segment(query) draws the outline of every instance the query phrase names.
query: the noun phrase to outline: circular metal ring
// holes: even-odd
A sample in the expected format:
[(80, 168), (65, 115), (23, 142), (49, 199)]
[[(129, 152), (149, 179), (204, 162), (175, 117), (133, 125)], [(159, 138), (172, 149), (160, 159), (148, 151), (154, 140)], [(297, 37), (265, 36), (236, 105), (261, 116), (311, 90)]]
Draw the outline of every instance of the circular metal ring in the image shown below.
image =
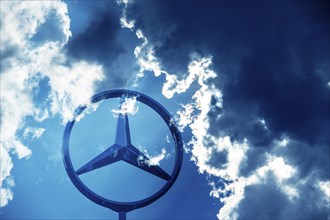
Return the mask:
[(98, 204), (118, 212), (127, 212), (144, 207), (154, 202), (162, 196), (172, 187), (178, 176), (182, 165), (183, 157), (183, 144), (181, 135), (173, 120), (172, 116), (170, 114), (163, 106), (153, 99), (139, 92), (128, 90), (109, 90), (97, 94), (91, 97), (91, 104), (99, 102), (106, 99), (117, 98), (124, 96), (129, 98), (132, 97), (136, 97), (136, 100), (145, 104), (151, 108), (159, 114), (169, 128), (175, 143), (176, 154), (175, 157), (175, 165), (170, 178), (160, 190), (151, 196), (141, 200), (130, 202), (119, 202), (110, 200), (99, 195), (92, 191), (81, 181), (73, 167), (70, 156), (69, 149), (69, 144), (71, 132), (77, 117), (89, 106), (85, 105), (79, 106), (75, 111), (73, 119), (68, 122), (65, 129), (63, 137), (63, 159), (66, 171), (70, 179), (78, 190), (89, 199)]

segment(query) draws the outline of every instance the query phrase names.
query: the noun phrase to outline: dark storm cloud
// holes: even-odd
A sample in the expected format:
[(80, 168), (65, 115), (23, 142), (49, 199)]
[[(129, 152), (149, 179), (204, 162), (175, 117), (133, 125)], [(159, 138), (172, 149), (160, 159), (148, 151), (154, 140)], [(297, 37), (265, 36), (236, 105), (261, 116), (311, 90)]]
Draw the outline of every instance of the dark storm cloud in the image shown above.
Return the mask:
[(123, 52), (123, 48), (116, 42), (116, 36), (118, 32), (121, 28), (119, 22), (119, 18), (115, 16), (107, 10), (99, 10), (95, 12), (92, 20), (90, 20), (84, 32), (77, 34), (78, 35), (73, 34), (73, 36), (70, 40), (68, 44), (68, 54), (72, 56), (77, 59), (85, 59), (87, 60), (101, 63), (106, 66), (110, 66), (109, 65), (117, 55)]
[[(223, 107), (220, 119), (211, 121), (211, 133), (219, 136), (228, 135), (234, 140), (241, 141), (247, 137), (251, 148), (246, 154), (247, 160), (241, 165), (241, 174), (246, 177), (266, 162), (266, 153), (278, 154), (298, 170), (297, 178), (308, 179), (307, 183), (296, 186), (301, 197), (293, 202), (281, 192), (272, 179), (268, 178), (269, 185), (255, 185), (248, 188), (244, 199), (238, 208), (241, 218), (326, 218), (327, 210), (321, 210), (317, 204), (310, 204), (313, 199), (320, 198), (320, 193), (314, 183), (318, 180), (329, 180), (330, 107), (330, 88), (327, 84), (330, 80), (329, 66), (330, 54), (330, 17), (328, 1), (138, 1), (130, 6), (128, 17), (134, 19), (137, 27), (142, 29), (149, 41), (156, 45), (156, 53), (165, 69), (173, 73), (184, 73), (189, 60), (189, 54), (193, 52), (213, 56), (213, 67), (218, 74), (215, 84), (223, 91)], [(221, 153), (217, 155), (212, 155), (212, 164), (217, 167), (227, 160), (227, 156)], [(290, 137), (291, 141), (285, 148), (275, 149), (276, 141), (286, 136)], [(305, 203), (310, 205), (302, 211), (298, 207), (306, 207)], [(210, 113), (210, 117), (217, 116)]]
[(322, 198), (322, 194), (310, 179), (305, 185), (300, 186), (296, 186), (299, 190), (305, 193), (298, 199), (289, 200), (291, 199), (283, 192), (279, 192), (277, 184), (273, 176), (269, 175), (267, 178), (267, 183), (263, 183), (247, 187), (245, 193), (244, 198), (239, 205), (237, 210), (240, 215), (239, 219), (327, 219), (328, 211), (320, 206), (318, 202)]
[(122, 6), (120, 6), (114, 1), (97, 1), (97, 5), (94, 1), (85, 1), (77, 3), (69, 1), (69, 14), (72, 20), (72, 37), (69, 41), (67, 47), (67, 54), (72, 58), (78, 60), (85, 60), (102, 65), (106, 78), (98, 86), (99, 90), (106, 90), (110, 88), (121, 88), (127, 86), (130, 82), (136, 67), (134, 54), (133, 52), (138, 42), (134, 33), (127, 29), (121, 28), (120, 21), (122, 14)]
[[(163, 66), (171, 70), (183, 70), (189, 61), (188, 54), (195, 51), (206, 55), (210, 54), (214, 56), (214, 66), (218, 73), (218, 84), (225, 94), (224, 103), (226, 114), (214, 127), (217, 131), (225, 131), (235, 138), (241, 138), (248, 137), (255, 146), (269, 145), (269, 132), (258, 128), (259, 124), (255, 122), (255, 117), (264, 118), (274, 135), (285, 133), (294, 138), (302, 139), (312, 144), (320, 143), (329, 143), (329, 91), (327, 84), (330, 80), (329, 71), (329, 15), (325, 9), (329, 6), (324, 2), (318, 2), (314, 3), (301, 1), (279, 2), (261, 1), (245, 2), (209, 1), (149, 2), (147, 8), (144, 3), (140, 1), (132, 6), (130, 17), (134, 18), (150, 40), (159, 46), (158, 41), (164, 43), (156, 48), (157, 55), (161, 58)], [(247, 129), (242, 130), (241, 123), (249, 125)]]

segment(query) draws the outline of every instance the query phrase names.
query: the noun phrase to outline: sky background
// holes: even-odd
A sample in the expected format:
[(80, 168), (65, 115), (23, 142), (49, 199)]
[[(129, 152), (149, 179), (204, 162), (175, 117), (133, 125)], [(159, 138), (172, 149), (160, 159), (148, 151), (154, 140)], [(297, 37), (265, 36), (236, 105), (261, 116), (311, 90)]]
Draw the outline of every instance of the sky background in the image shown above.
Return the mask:
[[(151, 205), (128, 213), (128, 219), (330, 219), (330, 108), (330, 4), (325, 1), (138, 1), (119, 0), (115, 1), (1, 1), (1, 134), (0, 219), (117, 219), (117, 213), (96, 204), (84, 197), (74, 186), (67, 176), (62, 159), (62, 138), (66, 122), (71, 118), (74, 109), (98, 92), (114, 89), (128, 89), (141, 92), (157, 100), (171, 113), (182, 133), (185, 151), (182, 169), (177, 180), (168, 193)], [(113, 144), (116, 120), (113, 110), (117, 108), (119, 100), (113, 99), (102, 103), (89, 111), (74, 127), (71, 141), (73, 165), (76, 169)], [(157, 191), (164, 182), (123, 163), (118, 163), (81, 176), (84, 182), (101, 195), (121, 201), (128, 201), (143, 198)], [(136, 103), (137, 112), (129, 116), (133, 144), (151, 157), (160, 160), (160, 166), (169, 171), (173, 165), (173, 141), (167, 128), (158, 115), (141, 103)]]

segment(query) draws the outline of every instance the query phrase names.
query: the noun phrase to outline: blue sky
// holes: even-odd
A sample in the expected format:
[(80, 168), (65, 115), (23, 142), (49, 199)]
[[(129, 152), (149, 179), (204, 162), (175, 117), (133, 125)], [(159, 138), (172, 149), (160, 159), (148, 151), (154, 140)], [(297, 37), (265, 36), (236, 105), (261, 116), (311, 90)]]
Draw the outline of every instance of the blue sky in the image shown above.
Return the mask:
[[(84, 197), (72, 184), (66, 173), (62, 159), (62, 138), (66, 122), (70, 119), (75, 108), (84, 103), (94, 94), (111, 89), (128, 89), (141, 92), (157, 100), (171, 113), (182, 133), (185, 151), (181, 173), (168, 193), (151, 205), (128, 213), (129, 219), (329, 219), (330, 193), (330, 83), (329, 2), (323, 1), (123, 1), (25, 1), (21, 2), (1, 1), (1, 219), (117, 219), (117, 213), (96, 204)], [(113, 143), (117, 118), (112, 110), (117, 109), (119, 99), (106, 100), (91, 110), (75, 125), (72, 135), (72, 158), (77, 169)], [(87, 185), (100, 194), (121, 201), (140, 199), (157, 191), (164, 182), (123, 163), (118, 163), (81, 176)], [(138, 110), (129, 116), (132, 141), (152, 158), (160, 158), (159, 164), (166, 170), (171, 170), (173, 163), (173, 141), (167, 128), (158, 116), (142, 103), (135, 103), (133, 107)]]

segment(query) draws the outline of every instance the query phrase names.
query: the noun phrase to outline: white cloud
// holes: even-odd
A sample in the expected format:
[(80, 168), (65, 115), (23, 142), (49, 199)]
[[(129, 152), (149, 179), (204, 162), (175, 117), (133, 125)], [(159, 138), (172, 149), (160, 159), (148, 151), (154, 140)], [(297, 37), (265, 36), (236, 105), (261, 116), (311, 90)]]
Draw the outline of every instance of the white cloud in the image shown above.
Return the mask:
[(272, 173), (275, 177), (277, 183), (282, 191), (290, 198), (298, 197), (299, 196), (298, 191), (293, 187), (295, 186), (291, 185), (286, 181), (293, 177), (294, 177), (297, 172), (296, 168), (293, 167), (286, 163), (282, 157), (279, 157), (268, 154), (266, 154), (267, 160), (265, 165), (260, 167), (250, 176), (246, 178), (246, 181), (247, 185), (256, 184), (267, 180), (267, 174)]
[(100, 81), (104, 78), (103, 71), (101, 66), (91, 64), (84, 61), (74, 63), (69, 67), (59, 64), (55, 66), (54, 71), (47, 74), (47, 77), (49, 77), (51, 89), (50, 95), (49, 97), (51, 101), (51, 111), (53, 115), (57, 114), (61, 115), (64, 123), (71, 118), (74, 110), (78, 105), (88, 102), (89, 97), (93, 95), (96, 88), (96, 82)]
[(178, 127), (181, 132), (190, 124), (191, 124), (196, 117), (193, 114), (193, 113), (195, 109), (193, 105), (189, 103), (184, 105), (182, 103), (181, 108), (182, 106), (183, 110), (177, 112), (177, 119), (176, 119)]
[(179, 94), (184, 92), (188, 90), (193, 82), (197, 81), (201, 88), (198, 93), (195, 94), (196, 98), (199, 95), (203, 95), (208, 92), (213, 92), (220, 100), (221, 96), (221, 92), (214, 87), (206, 84), (208, 80), (216, 77), (216, 74), (210, 67), (212, 63), (212, 57), (201, 57), (195, 53), (191, 55), (191, 61), (188, 67), (188, 72), (187, 76), (180, 79), (177, 78), (177, 75), (168, 73), (168, 72), (162, 69), (160, 63), (156, 57), (153, 46), (148, 41), (140, 29), (136, 30), (136, 37), (142, 40), (142, 44), (136, 47), (134, 51), (135, 56), (140, 67), (140, 71), (137, 75), (137, 77), (142, 77), (145, 71), (152, 71), (157, 78), (159, 76), (164, 73), (166, 81), (163, 86), (162, 90), (162, 94), (168, 99), (172, 98), (175, 93)]
[[(12, 169), (13, 165), (10, 157), (8, 151), (4, 148), (2, 143), (0, 143), (0, 147), (1, 159), (0, 163), (1, 167), (0, 184), (1, 189), (3, 184), (3, 183), (6, 178), (10, 175), (10, 170)], [(7, 169), (4, 169), (5, 168)]]
[(0, 177), (0, 207), (2, 207), (8, 204), (9, 201), (13, 199), (13, 194), (11, 190), (6, 187), (3, 187), (4, 180), (10, 176), (10, 170), (12, 169), (13, 165), (10, 157), (7, 150), (5, 148), (4, 150), (3, 144), (0, 143), (0, 153), (1, 157), (0, 164), (0, 172), (1, 170)]
[[(218, 152), (224, 151), (228, 153), (226, 166), (222, 169), (218, 169), (216, 173), (210, 173), (209, 169), (207, 172), (209, 173), (216, 176), (221, 177), (225, 179), (234, 180), (238, 178), (239, 178), (239, 168), (242, 162), (246, 159), (245, 155), (248, 149), (248, 144), (246, 140), (244, 142), (240, 143), (236, 142), (232, 142), (228, 136), (224, 137), (217, 138), (210, 136), (210, 140), (212, 144), (214, 149), (212, 153), (215, 154)], [(209, 161), (205, 161), (206, 164)]]
[(156, 166), (160, 165), (160, 162), (166, 158), (168, 158), (169, 154), (168, 155), (165, 148), (162, 148), (160, 154), (154, 156), (149, 154), (148, 153), (145, 149), (143, 152), (144, 154), (148, 159), (149, 160), (145, 160), (143, 157), (139, 157), (138, 159), (138, 162), (143, 162), (149, 165), (150, 166)]
[(289, 144), (290, 140), (288, 137), (283, 137), (281, 140), (277, 141), (276, 142), (277, 146), (281, 147), (285, 147)]
[(261, 118), (258, 119), (259, 123), (261, 123), (261, 124), (265, 130), (268, 130), (268, 127), (266, 122), (265, 119)]
[(295, 169), (291, 166), (285, 163), (284, 159), (280, 157), (277, 157), (267, 154), (267, 163), (268, 161), (267, 168), (264, 168), (270, 170), (276, 175), (276, 176), (279, 181), (282, 181), (287, 179), (291, 177), (296, 173), (296, 169)]
[[(330, 206), (330, 182), (329, 180), (327, 181), (320, 181), (318, 182), (318, 186), (323, 193), (324, 194), (323, 198), (320, 198), (321, 202), (321, 206), (329, 208)], [(330, 212), (328, 209), (328, 219), (330, 219)]]
[[(70, 20), (67, 14), (67, 6), (64, 2), (56, 1), (43, 1), (39, 2), (27, 1), (18, 2), (14, 1), (1, 1), (1, 17), (2, 21), (1, 30), (1, 54), (14, 54), (14, 55), (3, 57), (1, 61), (4, 67), (1, 70), (1, 147), (1, 206), (5, 206), (13, 197), (11, 190), (11, 186), (7, 184), (5, 180), (10, 178), (10, 172), (13, 166), (10, 154), (15, 154), (20, 158), (28, 158), (31, 154), (31, 150), (20, 141), (21, 137), (17, 137), (17, 131), (21, 129), (27, 129), (25, 135), (31, 135), (32, 139), (40, 137), (43, 132), (41, 129), (27, 128), (24, 119), (28, 116), (32, 116), (36, 122), (42, 121), (49, 117), (49, 113), (60, 115), (64, 122), (70, 118), (74, 109), (80, 104), (88, 99), (94, 93), (96, 86), (96, 82), (103, 79), (103, 71), (100, 66), (82, 61), (69, 64), (62, 50), (71, 35), (70, 28)], [(50, 113), (48, 108), (36, 106), (33, 99), (33, 89), (37, 88), (40, 80), (46, 78), (49, 80), (50, 91), (48, 99), (43, 101), (51, 103)], [(56, 21), (57, 29), (52, 32), (54, 39), (44, 39), (40, 42), (34, 42), (33, 37), (37, 35), (40, 28), (50, 17), (48, 16), (56, 16)]]
[[(210, 192), (215, 191), (219, 191), (223, 194), (221, 198), (220, 196), (220, 201), (224, 203), (223, 207), (219, 210), (218, 216), (217, 214), (218, 219), (236, 219), (240, 216), (239, 215), (237, 211), (237, 208), (239, 204), (244, 197), (244, 192), (245, 186), (244, 182), (240, 180), (237, 180), (225, 185), (224, 189), (219, 188), (215, 188)], [(225, 196), (228, 192), (231, 193), (230, 196)]]
[(7, 205), (9, 201), (11, 201), (13, 198), (13, 193), (10, 189), (6, 188), (1, 188), (0, 191), (0, 207), (3, 207)]
[(44, 128), (27, 127), (24, 130), (23, 136), (25, 139), (29, 139), (32, 140), (37, 139), (41, 137), (45, 130)]
[(329, 199), (330, 201), (330, 181), (319, 181), (319, 183), (318, 184), (321, 190), (324, 194), (326, 198), (327, 196), (327, 198), (330, 203)]
[(120, 109), (113, 109), (111, 110), (114, 114), (115, 117), (118, 117), (119, 114), (128, 114), (135, 115), (138, 111), (138, 109), (136, 97), (125, 97), (123, 101), (120, 106)]
[(126, 0), (117, 0), (117, 2), (119, 5), (124, 4), (124, 8), (122, 12), (122, 17), (120, 19), (120, 23), (123, 28), (127, 28), (133, 30), (133, 29), (135, 25), (135, 21), (133, 20), (128, 20), (126, 15), (127, 5), (132, 1)]
[[(159, 62), (158, 61), (154, 54), (155, 53), (152, 45), (149, 44), (147, 39), (143, 34), (143, 32), (139, 29), (135, 32), (138, 39), (142, 40), (142, 44), (136, 47), (134, 51), (134, 54), (137, 59), (137, 62), (140, 68), (140, 70), (138, 74), (137, 73), (137, 77), (143, 77), (145, 71), (150, 71), (154, 73), (156, 77), (160, 76), (162, 73)], [(166, 75), (166, 72), (162, 72), (165, 73)]]
[(165, 138), (166, 142), (167, 143), (169, 143), (167, 144), (171, 143), (171, 142), (168, 135), (167, 134)]
[[(286, 163), (283, 158), (274, 156), (268, 154), (266, 163), (262, 166), (256, 169), (250, 176), (246, 177), (239, 176), (236, 180), (232, 179), (233, 181), (225, 184), (225, 186), (223, 189), (214, 187), (212, 189), (213, 193), (211, 195), (213, 196), (221, 193), (224, 195), (227, 193), (232, 193), (227, 197), (225, 196), (219, 199), (225, 205), (219, 210), (218, 217), (220, 219), (236, 219), (240, 216), (237, 210), (239, 204), (245, 197), (244, 195), (246, 186), (249, 186), (267, 183), (269, 174), (274, 175), (277, 185), (278, 189), (287, 195), (291, 200), (299, 196), (298, 190), (291, 183), (289, 180), (294, 177), (296, 173), (296, 169)], [(214, 197), (218, 198), (217, 196)]]
[(5, 25), (1, 25), (2, 40), (1, 48), (1, 52), (5, 51), (8, 48), (15, 47), (20, 48), (24, 48), (28, 44), (30, 39), (37, 33), (37, 31), (41, 24), (45, 23), (47, 17), (51, 12), (55, 12), (56, 16), (59, 20), (61, 25), (60, 27), (62, 31), (64, 37), (59, 40), (62, 44), (66, 43), (71, 35), (70, 28), (70, 20), (67, 15), (67, 9), (66, 5), (62, 2), (56, 1), (53, 2), (43, 1), (37, 3), (29, 1), (16, 2), (8, 1), (1, 1), (1, 5), (2, 23)]

